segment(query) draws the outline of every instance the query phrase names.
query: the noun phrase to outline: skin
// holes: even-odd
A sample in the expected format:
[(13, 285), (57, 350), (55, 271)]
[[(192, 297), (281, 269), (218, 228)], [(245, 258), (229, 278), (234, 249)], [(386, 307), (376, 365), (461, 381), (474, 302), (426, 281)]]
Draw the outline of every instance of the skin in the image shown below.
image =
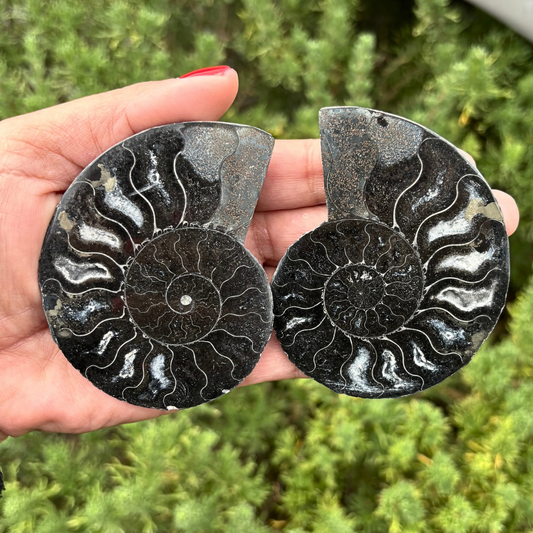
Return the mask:
[[(133, 406), (108, 396), (95, 387), (73, 368), (52, 340), (42, 308), (37, 276), (39, 255), (47, 227), (62, 194), (79, 172), (104, 151), (128, 137), (145, 129), (174, 122), (197, 120), (218, 120), (233, 102), (239, 86), (236, 71), (229, 69), (220, 74), (142, 83), (78, 100), (0, 122), (0, 279), (2, 283), (0, 294), (0, 441), (35, 430), (76, 433), (158, 417), (168, 412)], [(277, 141), (258, 205), (245, 244), (263, 266), (270, 278), (288, 246), (327, 219), (319, 141), (315, 140)], [(271, 338), (259, 363), (243, 385), (304, 376), (288, 360), (276, 339)], [(504, 192), (494, 191), (503, 212), (509, 235), (515, 231), (519, 216), (515, 201)]]

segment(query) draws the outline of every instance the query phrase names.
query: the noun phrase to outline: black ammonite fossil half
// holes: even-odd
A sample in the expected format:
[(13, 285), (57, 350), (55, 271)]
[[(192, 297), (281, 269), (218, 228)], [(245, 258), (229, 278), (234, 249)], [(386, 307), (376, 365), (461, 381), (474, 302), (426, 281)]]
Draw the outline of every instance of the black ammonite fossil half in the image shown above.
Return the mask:
[(423, 390), (438, 383), (468, 363), (495, 325), (505, 303), (509, 277), (508, 240), (501, 213), (488, 185), (480, 174), (451, 144), (425, 128), (403, 118), (364, 108), (339, 107), (321, 109), (320, 118), (325, 188), (328, 208), (328, 221), (293, 244), (282, 259), (271, 284), (274, 301), (274, 329), (283, 348), (293, 363), (307, 375), (337, 392), (362, 397), (397, 397)]
[(163, 409), (190, 407), (218, 397), (236, 386), (251, 372), (271, 334), (272, 302), (266, 274), (243, 244), (273, 149), (273, 137), (257, 128), (223, 123), (191, 122), (154, 128), (133, 136), (104, 153), (76, 178), (62, 199), (49, 226), (41, 254), (39, 276), (44, 308), (53, 338), (70, 362), (97, 387), (117, 398), (141, 406)]

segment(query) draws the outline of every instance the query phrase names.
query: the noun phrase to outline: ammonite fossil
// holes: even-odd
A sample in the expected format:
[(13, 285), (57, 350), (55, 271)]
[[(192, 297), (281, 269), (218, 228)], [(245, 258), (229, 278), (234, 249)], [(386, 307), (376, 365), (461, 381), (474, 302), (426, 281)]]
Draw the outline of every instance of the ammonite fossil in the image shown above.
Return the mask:
[(501, 213), (488, 185), (480, 174), (451, 144), (425, 128), (405, 119), (382, 112), (360, 108), (340, 107), (321, 109), (320, 116), (324, 177), (328, 211), (328, 221), (293, 244), (282, 259), (271, 284), (274, 301), (274, 329), (283, 348), (293, 363), (307, 375), (337, 392), (360, 397), (395, 397), (415, 393), (438, 383), (468, 363), (495, 325), (505, 303), (509, 274), (508, 240)]
[(222, 123), (192, 122), (154, 128), (138, 134), (108, 150), (81, 173), (65, 193), (50, 224), (41, 253), (39, 276), (44, 308), (54, 340), (72, 364), (95, 385), (112, 396), (136, 405), (161, 409), (188, 408), (220, 396), (239, 384), (253, 370), (272, 331), (272, 300), (265, 272), (243, 245), (273, 148), (273, 138), (267, 133), (251, 127)]

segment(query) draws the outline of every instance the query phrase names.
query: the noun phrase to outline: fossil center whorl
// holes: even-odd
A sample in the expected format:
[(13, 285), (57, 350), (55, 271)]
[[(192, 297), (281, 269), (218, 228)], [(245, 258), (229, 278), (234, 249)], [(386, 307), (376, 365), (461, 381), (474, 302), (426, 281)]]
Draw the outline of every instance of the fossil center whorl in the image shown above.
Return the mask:
[[(376, 337), (392, 332), (402, 326), (414, 313), (422, 297), (423, 285), (423, 274), (418, 255), (408, 242), (394, 231), (381, 224), (370, 222), (353, 222), (351, 225), (363, 232), (368, 240), (358, 255), (354, 250), (351, 255), (352, 260), (336, 269), (326, 282), (323, 298), (326, 312), (331, 322), (348, 334), (357, 336)], [(338, 231), (338, 226), (332, 225), (331, 230)]]
[[(173, 231), (162, 235), (145, 245), (132, 262), (126, 275), (125, 300), (130, 312), (131, 317), (145, 335), (155, 340), (169, 344), (184, 344), (193, 342), (207, 335), (215, 326), (220, 315), (221, 305), (220, 293), (211, 280), (201, 273), (201, 265), (197, 264), (198, 272), (189, 272), (185, 270), (181, 256), (177, 253), (175, 247), (180, 241), (184, 231), (188, 233), (196, 231), (191, 229)], [(160, 258), (165, 255), (165, 262)]]
[(166, 300), (170, 309), (179, 314), (187, 314), (200, 311), (202, 307), (206, 311), (212, 311), (213, 323), (216, 321), (220, 308), (220, 298), (218, 292), (210, 280), (202, 276), (194, 274), (188, 274), (176, 277), (169, 285), (166, 292)]
[[(359, 310), (372, 308), (381, 301), (384, 291), (384, 283), (380, 274), (373, 268), (360, 265), (349, 265), (336, 271), (328, 281), (325, 290), (325, 305), (330, 315), (336, 301), (344, 301), (355, 309)], [(340, 321), (334, 316), (331, 318), (337, 323)]]

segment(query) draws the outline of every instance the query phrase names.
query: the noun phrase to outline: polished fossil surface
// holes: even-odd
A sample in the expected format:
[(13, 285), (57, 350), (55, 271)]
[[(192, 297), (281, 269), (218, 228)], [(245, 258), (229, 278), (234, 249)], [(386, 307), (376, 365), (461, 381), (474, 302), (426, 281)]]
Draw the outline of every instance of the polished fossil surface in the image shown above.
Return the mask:
[(281, 260), (271, 284), (274, 301), (274, 329), (283, 349), (302, 372), (337, 392), (366, 398), (395, 397), (415, 393), (437, 384), (467, 364), (493, 329), (504, 306), (509, 278), (508, 238), (499, 208), (486, 181), (455, 147), (429, 130), (406, 119), (378, 111), (354, 107), (323, 108), (319, 113), (328, 221), (293, 244)]
[(133, 136), (104, 153), (76, 178), (62, 199), (49, 226), (41, 254), (39, 276), (44, 308), (53, 338), (70, 362), (91, 382), (110, 395), (136, 405), (162, 409), (174, 409), (194, 406), (229, 392), (252, 371), (272, 331), (272, 298), (264, 270), (242, 245), (254, 210), (274, 144), (271, 135), (252, 127), (222, 123), (192, 122), (154, 128)]

